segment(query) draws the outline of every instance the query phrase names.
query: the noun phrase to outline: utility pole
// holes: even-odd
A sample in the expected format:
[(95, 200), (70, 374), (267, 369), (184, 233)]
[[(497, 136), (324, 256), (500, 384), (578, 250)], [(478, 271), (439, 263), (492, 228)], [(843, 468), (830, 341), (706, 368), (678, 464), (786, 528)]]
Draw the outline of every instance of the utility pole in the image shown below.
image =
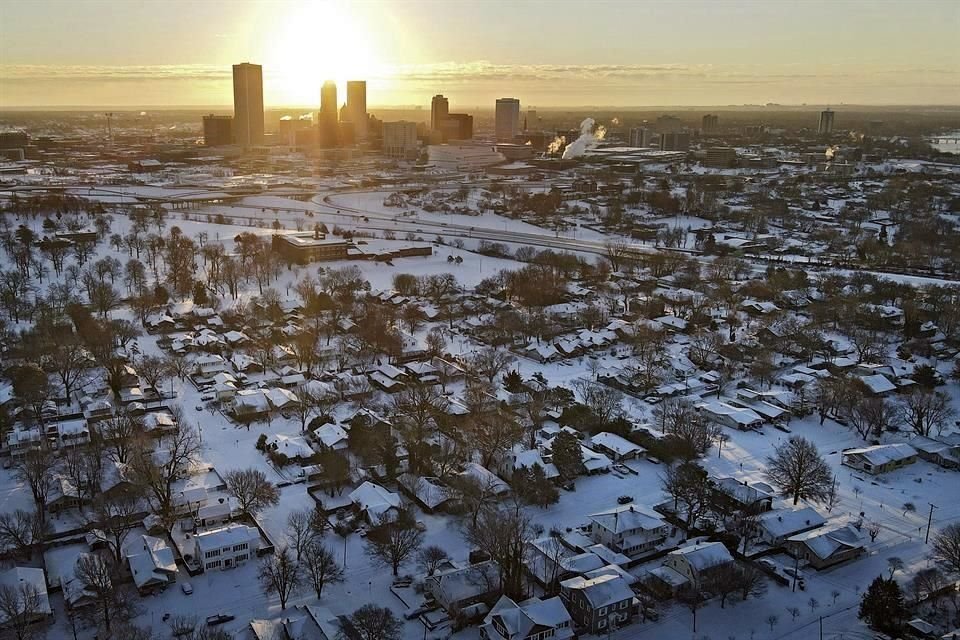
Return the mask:
[(929, 537), (932, 524), (932, 518), (934, 509), (938, 507), (930, 502), (929, 504), (930, 508), (926, 533), (925, 538), (925, 544), (929, 543)]
[(819, 616), (819, 636), (820, 640), (823, 640), (823, 616)]

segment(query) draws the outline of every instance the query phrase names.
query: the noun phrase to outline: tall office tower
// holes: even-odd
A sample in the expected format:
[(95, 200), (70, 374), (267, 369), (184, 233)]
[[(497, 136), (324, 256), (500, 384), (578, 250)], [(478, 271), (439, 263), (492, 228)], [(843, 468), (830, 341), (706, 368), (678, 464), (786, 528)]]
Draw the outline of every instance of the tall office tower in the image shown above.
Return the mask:
[(366, 139), (367, 133), (367, 122), (366, 81), (347, 81), (347, 101), (346, 105), (349, 118), (353, 124), (354, 136), (356, 141), (362, 141)]
[(829, 108), (821, 112), (820, 112), (818, 128), (818, 133), (822, 135), (832, 133), (834, 122), (834, 112)]
[(233, 131), (235, 143), (245, 148), (264, 144), (264, 119), (262, 66), (248, 63), (233, 65), (234, 114)]
[(232, 144), (232, 128), (233, 118), (229, 116), (209, 114), (203, 117), (204, 142), (205, 146), (220, 146)]
[(431, 131), (438, 131), (443, 127), (443, 123), (449, 114), (449, 103), (447, 98), (439, 94), (433, 97), (431, 103)]
[(321, 147), (328, 148), (336, 147), (338, 142), (338, 127), (339, 119), (338, 115), (337, 86), (335, 82), (329, 80), (324, 82), (321, 89), (321, 105), (318, 120), (318, 143)]
[(538, 113), (535, 109), (529, 109), (526, 113), (524, 130), (529, 131), (535, 131), (540, 129), (540, 121)]
[(712, 133), (719, 129), (719, 116), (711, 114), (705, 114), (702, 119), (702, 133)]
[(519, 133), (520, 127), (520, 103), (519, 99), (513, 98), (502, 98), (496, 100), (495, 115), (495, 133), (497, 141), (512, 141), (515, 136)]
[(650, 143), (650, 130), (645, 127), (636, 127), (629, 130), (629, 145), (633, 147), (647, 147)]

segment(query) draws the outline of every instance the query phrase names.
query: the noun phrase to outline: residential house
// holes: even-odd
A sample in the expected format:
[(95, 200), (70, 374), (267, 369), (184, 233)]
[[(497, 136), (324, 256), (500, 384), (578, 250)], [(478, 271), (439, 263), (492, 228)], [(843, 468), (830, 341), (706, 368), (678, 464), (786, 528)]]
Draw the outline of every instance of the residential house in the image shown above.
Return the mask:
[(664, 565), (680, 574), (690, 583), (696, 585), (703, 584), (717, 567), (733, 562), (733, 558), (727, 548), (721, 542), (705, 542), (692, 544), (674, 550), (667, 554)]
[(599, 634), (628, 625), (633, 616), (638, 603), (628, 582), (619, 575), (608, 573), (593, 578), (575, 577), (561, 582), (561, 600), (576, 623), (588, 633)]
[(366, 481), (350, 493), (348, 497), (364, 518), (371, 524), (379, 522), (385, 518), (394, 518), (399, 514), (402, 504), (400, 496), (375, 483)]
[(911, 439), (911, 445), (916, 449), (918, 457), (942, 467), (950, 469), (960, 469), (960, 437), (949, 437), (931, 438), (918, 436)]
[(826, 519), (810, 506), (795, 510), (780, 509), (763, 513), (757, 520), (757, 538), (763, 543), (772, 547), (778, 547), (784, 544), (788, 538), (821, 527), (826, 523)]
[(341, 631), (342, 627), (338, 618), (324, 607), (307, 605), (297, 605), (284, 613), (280, 618), (268, 620), (258, 619), (251, 620), (249, 625), (253, 640), (335, 640), (342, 636)]
[(593, 436), (591, 440), (593, 448), (598, 450), (605, 454), (616, 462), (635, 458), (639, 455), (645, 452), (644, 448), (616, 434), (607, 432), (603, 432)]
[(200, 563), (205, 571), (217, 569), (228, 569), (243, 563), (250, 559), (258, 551), (260, 544), (260, 535), (257, 528), (242, 524), (234, 523), (220, 528), (199, 532), (194, 536), (195, 546), (195, 558)]
[(602, 544), (614, 551), (635, 559), (652, 551), (665, 541), (669, 534), (669, 526), (657, 516), (642, 510), (635, 504), (619, 506), (606, 511), (590, 514), (589, 535), (595, 543)]
[(752, 515), (769, 511), (772, 507), (772, 503), (775, 493), (774, 489), (765, 483), (760, 482), (748, 483), (739, 481), (731, 477), (714, 479), (712, 501), (714, 509), (724, 514), (743, 513)]
[(427, 577), (424, 582), (424, 588), (448, 614), (462, 613), (470, 618), (472, 613), (484, 608), (477, 607), (471, 611), (471, 607), (493, 601), (500, 594), (499, 571), (497, 564), (491, 560), (461, 568), (456, 568)]
[(494, 606), (480, 627), (480, 636), (481, 640), (568, 640), (575, 637), (572, 618), (560, 598), (555, 597), (544, 600), (534, 597), (518, 604), (507, 596), (502, 596)]
[[(39, 622), (53, 616), (48, 596), (45, 572), (39, 568), (14, 566), (0, 572), (0, 589), (9, 588), (13, 589), (28, 588), (32, 587), (37, 596), (36, 604), (27, 621), (29, 623)], [(9, 621), (7, 609), (0, 607), (0, 628), (4, 628)]]
[(919, 453), (912, 446), (901, 443), (878, 445), (863, 448), (847, 449), (842, 452), (842, 464), (863, 471), (872, 475), (876, 475), (889, 472), (914, 463), (917, 459)]
[(133, 552), (128, 552), (126, 558), (129, 565), (133, 580), (141, 594), (164, 588), (169, 584), (175, 582), (177, 569), (173, 551), (167, 543), (162, 538), (146, 535), (140, 535), (140, 543)]
[(853, 526), (849, 524), (840, 524), (835, 526), (817, 528), (789, 538), (785, 545), (787, 552), (793, 556), (806, 561), (817, 570), (823, 569), (855, 558), (864, 553), (865, 549), (860, 532)]

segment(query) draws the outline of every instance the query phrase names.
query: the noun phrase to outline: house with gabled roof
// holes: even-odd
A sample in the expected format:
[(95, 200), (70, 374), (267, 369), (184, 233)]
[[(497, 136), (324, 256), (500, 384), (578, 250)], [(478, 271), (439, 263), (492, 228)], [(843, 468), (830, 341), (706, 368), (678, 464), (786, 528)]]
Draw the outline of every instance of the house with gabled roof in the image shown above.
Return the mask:
[(638, 602), (631, 587), (622, 576), (612, 573), (605, 573), (592, 578), (579, 576), (562, 581), (560, 597), (578, 626), (593, 634), (603, 633), (612, 628), (619, 628), (629, 623), (635, 612)]
[(141, 534), (139, 546), (132, 552), (128, 552), (126, 557), (134, 582), (141, 594), (164, 588), (175, 580), (177, 568), (173, 550), (162, 538)]
[(654, 550), (668, 538), (669, 526), (659, 517), (643, 510), (638, 505), (628, 504), (590, 515), (589, 534), (594, 543), (602, 544), (614, 551), (632, 558), (640, 557)]
[(534, 597), (518, 603), (506, 596), (501, 596), (500, 600), (493, 607), (480, 627), (480, 640), (537, 640), (549, 638), (553, 640), (568, 640), (575, 637), (572, 618), (560, 598), (555, 597), (544, 600)]

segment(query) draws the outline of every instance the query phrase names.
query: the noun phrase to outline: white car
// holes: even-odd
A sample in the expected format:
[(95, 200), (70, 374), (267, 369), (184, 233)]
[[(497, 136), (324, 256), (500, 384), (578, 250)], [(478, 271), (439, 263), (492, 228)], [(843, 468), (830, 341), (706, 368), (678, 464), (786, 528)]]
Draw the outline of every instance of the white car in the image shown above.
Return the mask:
[(182, 592), (186, 595), (190, 595), (193, 593), (193, 589), (192, 585), (188, 582), (181, 583), (181, 588)]

